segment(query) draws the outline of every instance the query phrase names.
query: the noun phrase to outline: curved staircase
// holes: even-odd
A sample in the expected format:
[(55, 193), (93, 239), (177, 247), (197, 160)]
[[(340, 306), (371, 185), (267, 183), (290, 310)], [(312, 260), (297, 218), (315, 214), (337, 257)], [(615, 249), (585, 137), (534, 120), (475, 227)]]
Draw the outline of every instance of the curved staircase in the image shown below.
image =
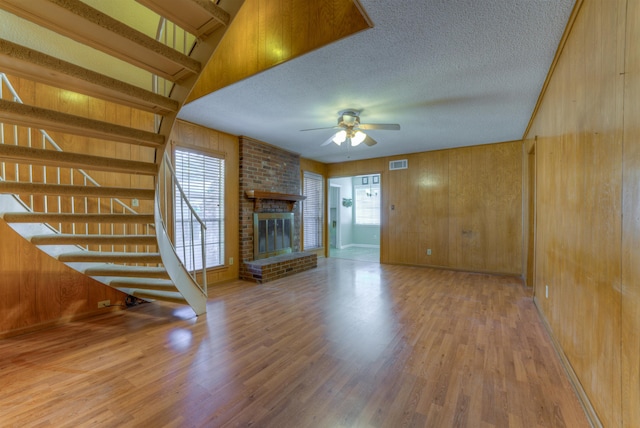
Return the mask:
[[(149, 74), (150, 88), (146, 89), (0, 38), (0, 76), (3, 80), (0, 104), (0, 216), (32, 244), (73, 268), (127, 294), (141, 299), (167, 301), (190, 305), (198, 316), (206, 311), (206, 274), (187, 268), (176, 252), (173, 244), (172, 205), (180, 193), (167, 152), (167, 144), (178, 112), (241, 5), (242, 0), (222, 0), (222, 7), (209, 0), (136, 0), (139, 4), (159, 15), (158, 32), (154, 38), (78, 0), (0, 0), (0, 8), (47, 29), (126, 62)], [(131, 108), (139, 116), (146, 118), (146, 128), (124, 126), (113, 120), (98, 120), (62, 111), (24, 104), (9, 82), (7, 74)], [(75, 144), (57, 144), (50, 135), (55, 134), (72, 142), (76, 135), (96, 145), (117, 143), (116, 153), (139, 153), (138, 159), (125, 156), (102, 156), (74, 150)], [(206, 266), (204, 253), (191, 249), (189, 266)], [(191, 210), (189, 223), (200, 230), (187, 232), (193, 235), (205, 232), (196, 212)], [(94, 176), (128, 185), (101, 185)], [(163, 85), (165, 94), (151, 90)], [(175, 48), (177, 38), (182, 42), (183, 48)]]

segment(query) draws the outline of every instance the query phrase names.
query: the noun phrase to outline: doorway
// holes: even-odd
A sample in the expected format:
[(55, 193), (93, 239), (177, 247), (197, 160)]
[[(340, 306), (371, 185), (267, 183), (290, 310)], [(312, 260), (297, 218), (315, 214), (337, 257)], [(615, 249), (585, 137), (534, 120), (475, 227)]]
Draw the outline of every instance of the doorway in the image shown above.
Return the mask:
[(330, 184), (329, 201), (329, 238), (330, 250), (340, 248), (340, 229), (338, 226), (340, 222), (340, 211), (339, 206), (341, 185)]
[(329, 248), (329, 257), (380, 263), (380, 240), (381, 190), (380, 173), (359, 176), (336, 178), (329, 179), (328, 214)]
[(536, 228), (536, 142), (534, 141), (528, 150), (526, 157), (527, 161), (526, 168), (527, 173), (526, 178), (527, 205), (526, 214), (526, 234), (525, 238), (526, 246), (526, 267), (525, 282), (528, 287), (533, 287), (535, 282), (535, 252), (536, 248), (535, 244)]

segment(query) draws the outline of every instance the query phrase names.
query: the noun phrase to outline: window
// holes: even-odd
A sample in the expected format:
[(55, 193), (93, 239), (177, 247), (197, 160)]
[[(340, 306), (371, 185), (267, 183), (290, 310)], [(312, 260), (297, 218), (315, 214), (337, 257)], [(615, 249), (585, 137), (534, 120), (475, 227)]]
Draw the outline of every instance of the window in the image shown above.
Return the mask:
[[(380, 190), (379, 175), (371, 177), (354, 177), (355, 223), (361, 225), (380, 225)], [(376, 184), (371, 183), (376, 182)]]
[(303, 203), (303, 237), (304, 235), (303, 245), (305, 250), (317, 248), (321, 248), (323, 244), (323, 177), (317, 174), (307, 172), (303, 172), (303, 194), (306, 198)]
[[(178, 180), (189, 202), (206, 226), (205, 239), (206, 268), (224, 265), (224, 185), (225, 163), (223, 159), (207, 155), (199, 152), (178, 148), (175, 151), (175, 169)], [(179, 191), (175, 190), (175, 244), (178, 255), (189, 270), (202, 269), (202, 262), (199, 256), (202, 250), (201, 232), (198, 221), (194, 218), (190, 218), (188, 208), (181, 199)], [(190, 230), (193, 225), (193, 234)]]

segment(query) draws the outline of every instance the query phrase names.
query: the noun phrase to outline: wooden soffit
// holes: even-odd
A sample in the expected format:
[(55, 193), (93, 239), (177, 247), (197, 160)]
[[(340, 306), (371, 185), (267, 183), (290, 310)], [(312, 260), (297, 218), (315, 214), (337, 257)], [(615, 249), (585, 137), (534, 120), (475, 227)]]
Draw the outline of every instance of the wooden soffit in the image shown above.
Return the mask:
[(187, 100), (189, 102), (279, 64), (374, 26), (358, 1), (330, 0), (317, 1), (301, 0), (246, 0), (200, 77)]

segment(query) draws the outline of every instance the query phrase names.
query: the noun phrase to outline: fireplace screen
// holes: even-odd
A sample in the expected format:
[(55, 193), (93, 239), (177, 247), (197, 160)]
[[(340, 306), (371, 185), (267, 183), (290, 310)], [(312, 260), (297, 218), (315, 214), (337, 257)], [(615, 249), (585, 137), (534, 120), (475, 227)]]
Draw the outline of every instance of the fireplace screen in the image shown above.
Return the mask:
[(254, 260), (260, 259), (292, 252), (292, 244), (294, 213), (254, 213)]

